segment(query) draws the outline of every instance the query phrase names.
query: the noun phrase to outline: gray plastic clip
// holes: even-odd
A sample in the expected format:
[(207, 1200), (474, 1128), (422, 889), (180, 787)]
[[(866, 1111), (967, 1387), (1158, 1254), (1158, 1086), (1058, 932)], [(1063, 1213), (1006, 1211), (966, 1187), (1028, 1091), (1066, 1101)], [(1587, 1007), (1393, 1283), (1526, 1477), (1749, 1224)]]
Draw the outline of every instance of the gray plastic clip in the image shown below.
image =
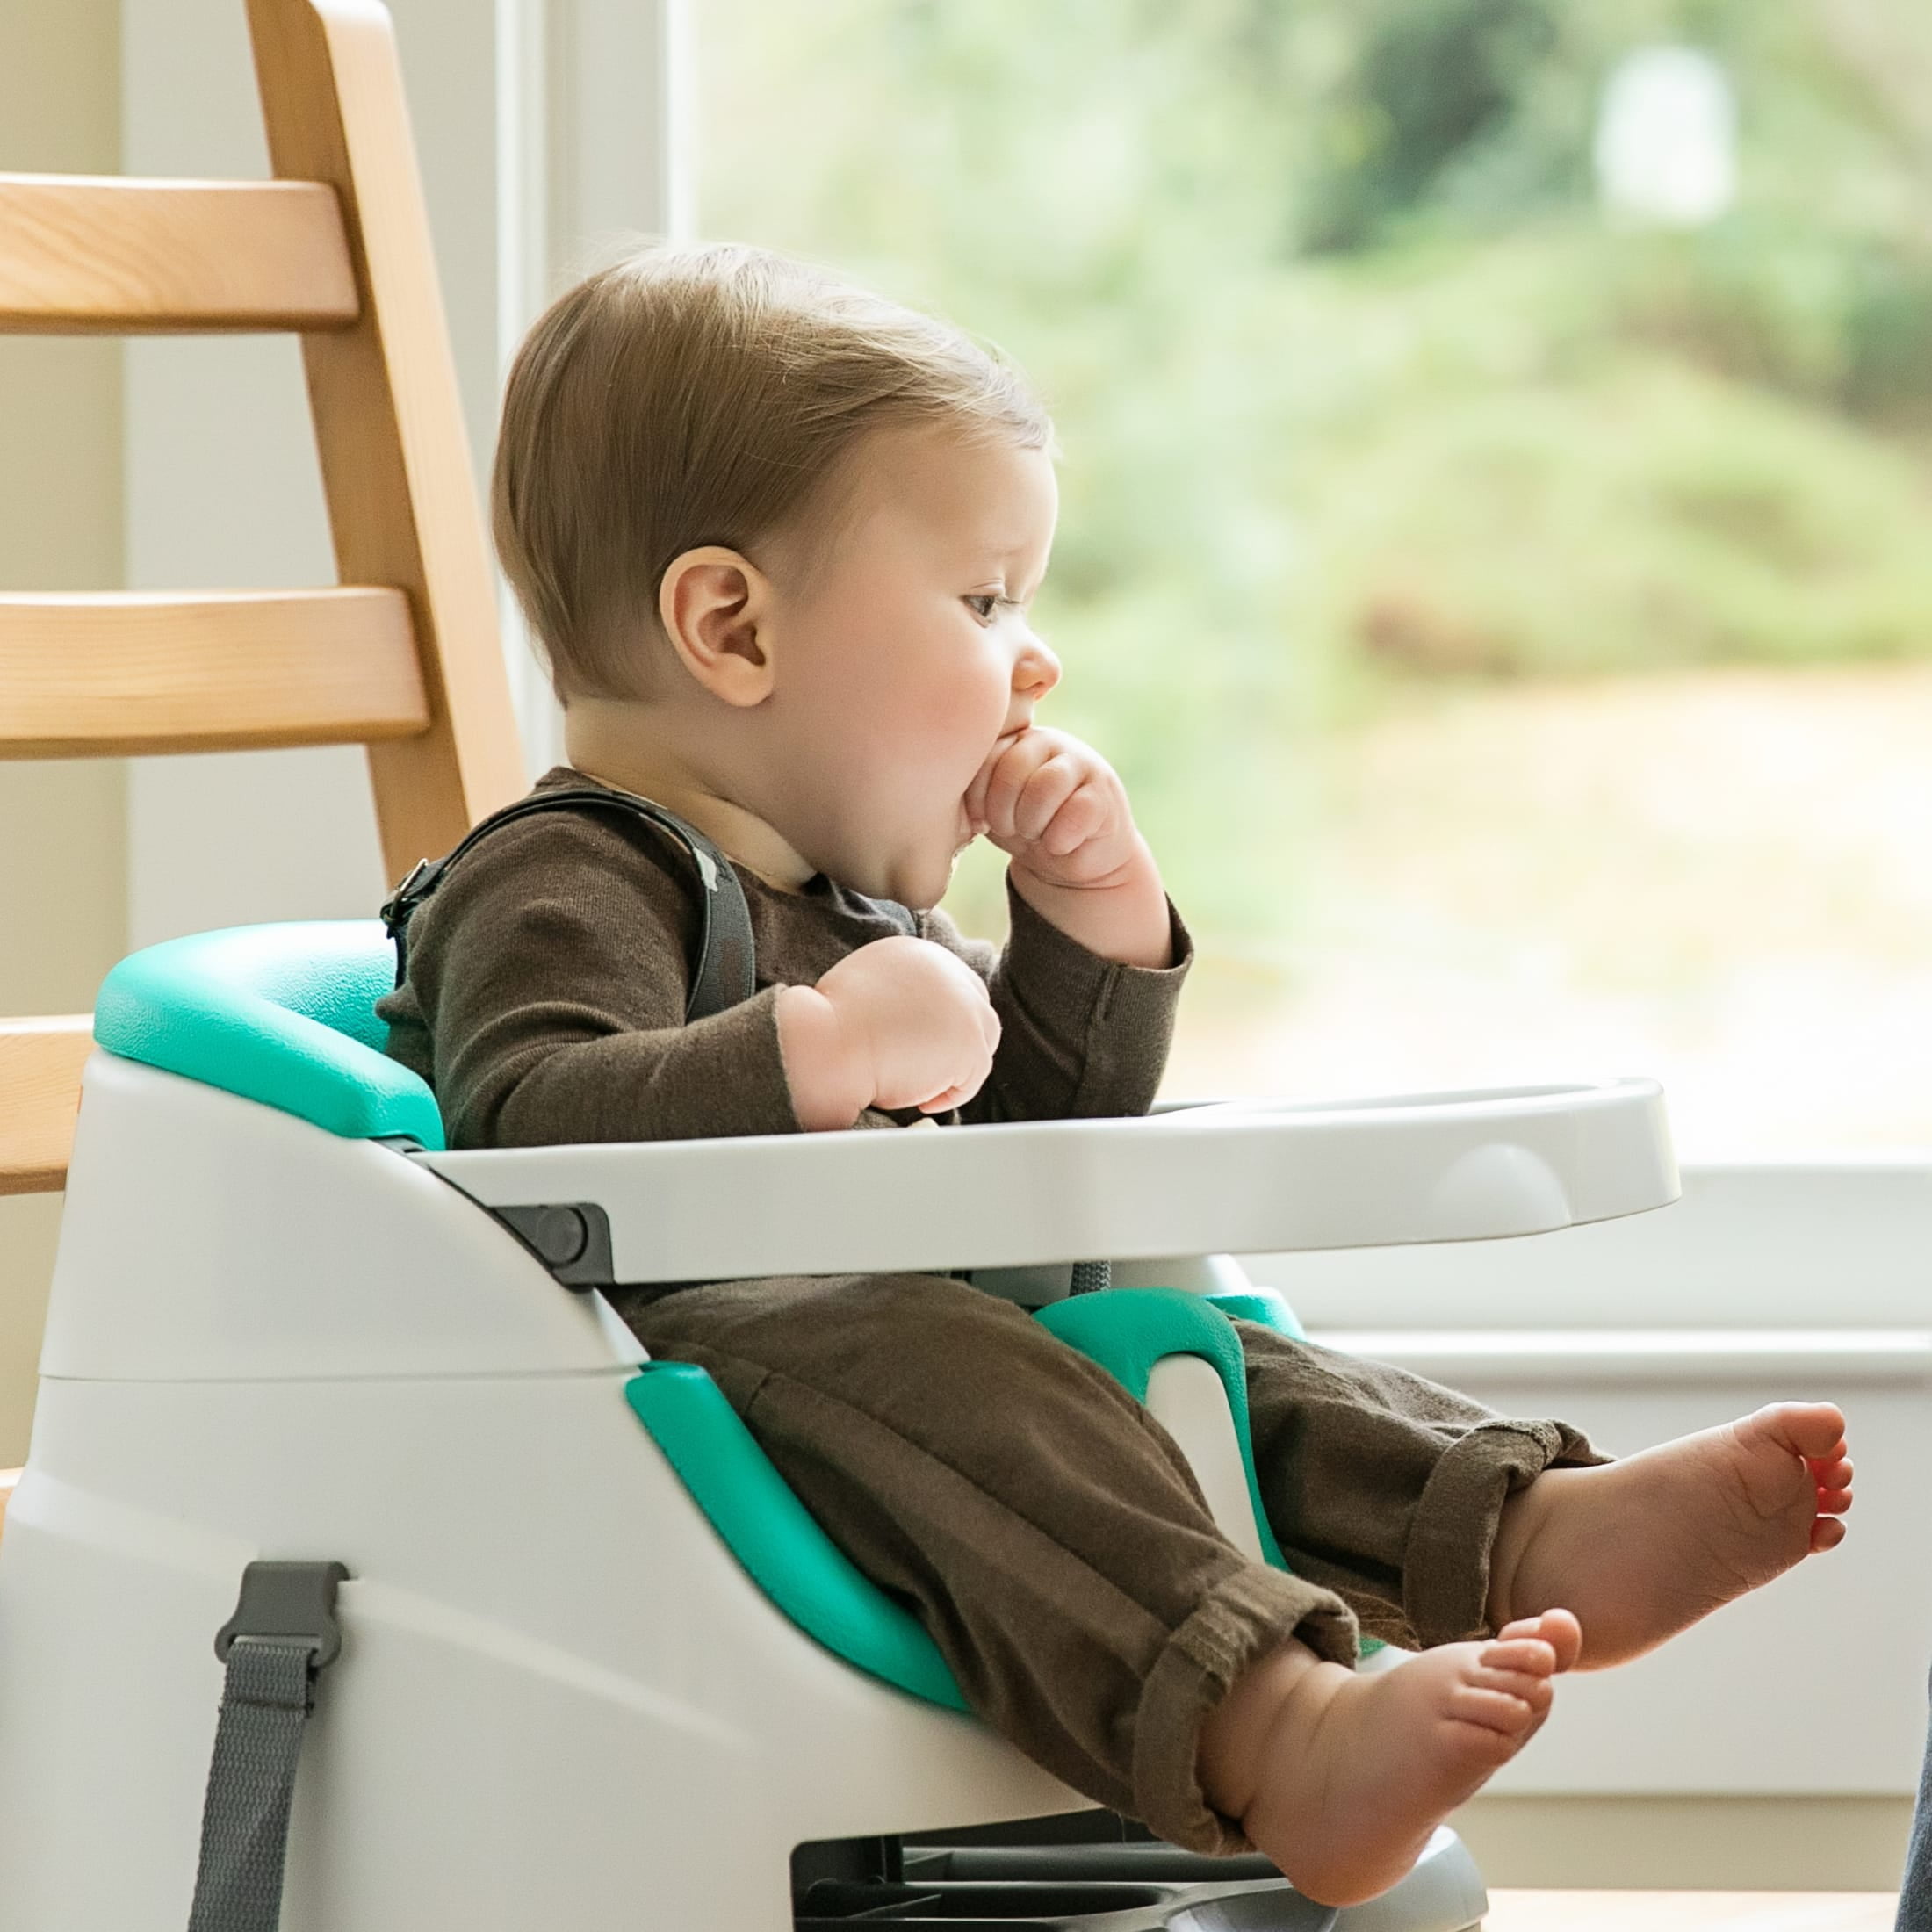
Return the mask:
[(235, 1613), (215, 1636), (215, 1656), (225, 1663), (237, 1639), (254, 1639), (271, 1642), (306, 1640), (312, 1644), (311, 1672), (320, 1671), (335, 1659), (341, 1650), (341, 1633), (335, 1614), (338, 1585), (351, 1575), (341, 1561), (257, 1561), (246, 1566)]
[(561, 1285), (578, 1292), (612, 1286), (615, 1280), (609, 1219), (604, 1208), (591, 1201), (491, 1207), (487, 1211), (515, 1235)]

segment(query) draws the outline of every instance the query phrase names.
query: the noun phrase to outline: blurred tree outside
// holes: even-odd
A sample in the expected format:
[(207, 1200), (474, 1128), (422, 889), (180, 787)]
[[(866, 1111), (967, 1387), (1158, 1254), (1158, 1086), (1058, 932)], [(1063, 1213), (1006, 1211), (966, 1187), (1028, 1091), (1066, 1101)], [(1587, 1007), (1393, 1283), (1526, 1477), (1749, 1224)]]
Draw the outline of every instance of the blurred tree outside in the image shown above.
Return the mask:
[[(1053, 711), (1112, 756), (1208, 949), (1266, 971), (1301, 928), (1323, 829), (1339, 808), (1331, 748), (1352, 731), (1496, 692), (1748, 666), (1807, 671), (1932, 659), (1932, 16), (1920, 0), (1112, 0), (708, 1), (699, 12), (701, 228), (789, 249), (955, 319), (1025, 368), (1054, 408), (1063, 451), (1061, 537), (1038, 618), (1069, 669)], [(1598, 116), (1618, 64), (1642, 48), (1696, 49), (1735, 101), (1734, 193), (1697, 224), (1632, 219), (1599, 192)], [(955, 891), (970, 920), (993, 919), (992, 867), (967, 864)]]

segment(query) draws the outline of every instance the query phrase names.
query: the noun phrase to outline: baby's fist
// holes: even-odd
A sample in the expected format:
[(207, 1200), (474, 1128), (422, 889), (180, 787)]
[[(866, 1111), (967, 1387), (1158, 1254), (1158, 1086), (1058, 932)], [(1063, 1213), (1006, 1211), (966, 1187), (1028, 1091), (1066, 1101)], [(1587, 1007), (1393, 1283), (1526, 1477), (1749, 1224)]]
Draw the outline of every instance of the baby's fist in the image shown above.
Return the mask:
[(1051, 884), (1085, 887), (1108, 884), (1144, 854), (1123, 785), (1110, 766), (1089, 746), (1061, 732), (1029, 726), (998, 741), (968, 791), (965, 806), (974, 825), (1013, 858), (1014, 867)]
[(848, 1127), (865, 1107), (939, 1113), (965, 1104), (985, 1080), (1001, 1031), (984, 980), (959, 958), (934, 941), (897, 935), (864, 945), (838, 962), (812, 988), (787, 987), (780, 994), (778, 1015), (781, 1050), (799, 1123), (808, 1130)]

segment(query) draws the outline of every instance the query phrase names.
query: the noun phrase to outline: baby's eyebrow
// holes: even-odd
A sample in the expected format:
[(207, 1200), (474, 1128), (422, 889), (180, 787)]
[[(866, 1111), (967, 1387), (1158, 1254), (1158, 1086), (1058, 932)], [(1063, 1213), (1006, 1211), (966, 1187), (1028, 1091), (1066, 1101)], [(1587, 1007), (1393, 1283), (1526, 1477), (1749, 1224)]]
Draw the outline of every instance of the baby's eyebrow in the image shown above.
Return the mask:
[(973, 544), (962, 557), (967, 567), (998, 573), (1004, 577), (1011, 577), (1015, 566), (1026, 559), (1034, 544), (1030, 538), (1023, 537), (1009, 543), (995, 540)]

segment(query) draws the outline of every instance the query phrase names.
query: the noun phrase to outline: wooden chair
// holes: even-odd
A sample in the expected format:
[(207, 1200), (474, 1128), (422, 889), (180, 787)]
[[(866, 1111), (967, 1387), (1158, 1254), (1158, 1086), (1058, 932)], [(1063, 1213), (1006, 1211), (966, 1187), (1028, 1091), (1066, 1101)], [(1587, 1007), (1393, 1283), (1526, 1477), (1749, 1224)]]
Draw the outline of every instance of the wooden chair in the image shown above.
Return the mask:
[[(299, 331), (340, 585), (285, 593), (0, 596), (0, 758), (54, 758), (359, 742), (366, 744), (389, 876), (453, 844), (472, 822), (524, 789), (494, 599), (393, 40), (386, 15), (363, 0), (247, 0), (274, 181), (240, 183), (0, 175), (0, 329), (16, 334)], [(62, 1186), (90, 1024), (85, 1015), (0, 1022), (0, 1194)]]
[[(524, 788), (494, 594), (393, 35), (386, 15), (363, 0), (247, 0), (256, 73), (276, 180), (252, 184), (0, 175), (0, 331), (18, 334), (299, 331), (340, 584), (334, 588), (275, 593), (0, 596), (0, 758), (125, 755), (361, 741), (367, 747), (386, 869), (394, 879)], [(64, 1180), (91, 1022), (72, 1015), (0, 1022), (0, 1194), (60, 1189)], [(0, 1525), (18, 1476), (0, 1470)]]

